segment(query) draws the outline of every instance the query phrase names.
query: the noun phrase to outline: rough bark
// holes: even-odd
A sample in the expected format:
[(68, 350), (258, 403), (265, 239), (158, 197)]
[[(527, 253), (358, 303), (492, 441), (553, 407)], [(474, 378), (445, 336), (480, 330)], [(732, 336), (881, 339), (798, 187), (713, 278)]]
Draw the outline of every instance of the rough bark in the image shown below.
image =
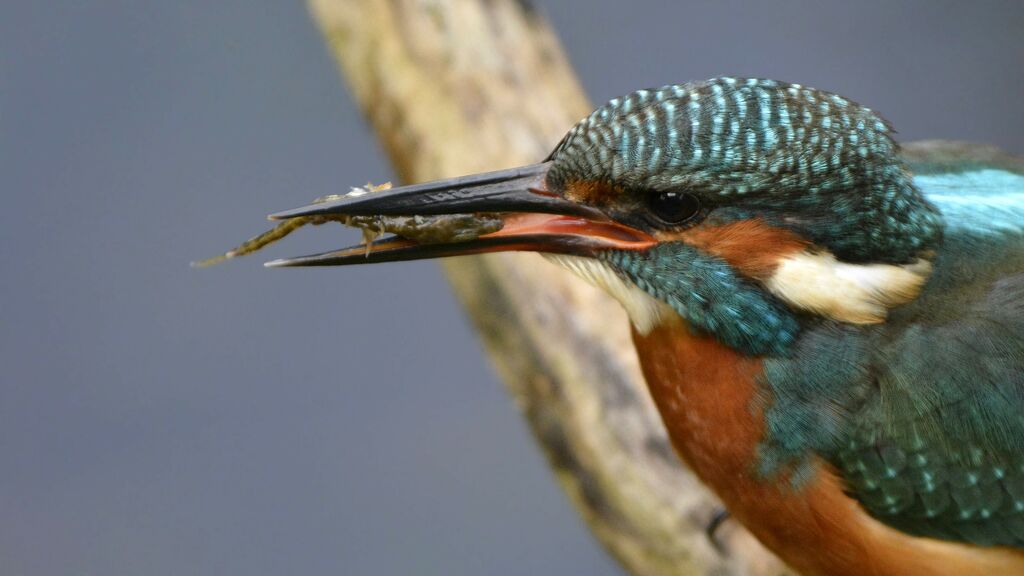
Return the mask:
[[(444, 267), (459, 297), (476, 326), (497, 369), (530, 424), (560, 482), (596, 536), (629, 572), (639, 575), (725, 575), (782, 574), (782, 565), (743, 529), (730, 521), (719, 531), (723, 552), (710, 545), (704, 531), (719, 503), (676, 459), (644, 384), (631, 345), (625, 313), (604, 294), (532, 253), (446, 260)], [(356, 98), (383, 143), (402, 181), (414, 182), (541, 161), (570, 126), (592, 109), (548, 24), (527, 2), (510, 0), (310, 0), (310, 7)]]

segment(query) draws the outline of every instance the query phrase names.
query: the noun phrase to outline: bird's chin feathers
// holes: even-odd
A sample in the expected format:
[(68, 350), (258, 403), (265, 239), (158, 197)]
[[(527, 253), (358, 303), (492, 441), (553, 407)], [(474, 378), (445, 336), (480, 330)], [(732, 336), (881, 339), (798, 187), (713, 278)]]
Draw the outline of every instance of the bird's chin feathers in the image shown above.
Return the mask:
[(602, 289), (622, 304), (638, 333), (646, 335), (663, 321), (679, 317), (677, 313), (667, 305), (646, 292), (624, 277), (604, 261), (592, 258), (557, 254), (542, 254), (548, 259), (571, 271), (591, 284)]

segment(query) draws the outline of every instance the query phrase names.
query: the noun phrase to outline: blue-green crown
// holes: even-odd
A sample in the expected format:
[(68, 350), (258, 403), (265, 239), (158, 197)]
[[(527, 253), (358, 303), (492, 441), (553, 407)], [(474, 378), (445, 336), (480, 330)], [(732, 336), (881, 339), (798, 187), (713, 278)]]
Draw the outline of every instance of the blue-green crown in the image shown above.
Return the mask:
[(941, 229), (940, 217), (914, 188), (905, 171), (888, 125), (869, 109), (837, 95), (797, 85), (768, 80), (721, 78), (704, 82), (641, 90), (606, 103), (573, 127), (550, 156), (554, 163), (547, 182), (556, 189), (576, 180), (601, 180), (628, 190), (685, 189), (700, 196), (703, 202), (725, 219), (759, 217), (794, 230), (850, 261), (910, 261), (936, 241)]

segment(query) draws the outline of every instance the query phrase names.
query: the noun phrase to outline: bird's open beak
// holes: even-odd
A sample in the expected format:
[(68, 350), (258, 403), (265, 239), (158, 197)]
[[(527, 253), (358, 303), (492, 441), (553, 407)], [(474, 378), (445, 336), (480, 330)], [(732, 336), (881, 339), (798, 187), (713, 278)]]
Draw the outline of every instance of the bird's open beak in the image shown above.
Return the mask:
[(399, 261), (504, 251), (531, 251), (591, 256), (602, 250), (642, 250), (654, 246), (655, 239), (643, 231), (615, 222), (599, 210), (567, 200), (547, 189), (545, 179), (550, 162), (540, 164), (407, 186), (356, 196), (352, 195), (270, 215), (270, 219), (281, 220), (302, 217), (380, 217), (425, 216), (426, 226), (446, 226), (445, 215), (467, 215), (497, 223), (484, 233), (460, 241), (457, 234), (417, 234), (413, 240), (399, 235), (375, 241), (368, 246), (362, 245), (314, 255), (271, 261), (266, 266), (326, 266)]

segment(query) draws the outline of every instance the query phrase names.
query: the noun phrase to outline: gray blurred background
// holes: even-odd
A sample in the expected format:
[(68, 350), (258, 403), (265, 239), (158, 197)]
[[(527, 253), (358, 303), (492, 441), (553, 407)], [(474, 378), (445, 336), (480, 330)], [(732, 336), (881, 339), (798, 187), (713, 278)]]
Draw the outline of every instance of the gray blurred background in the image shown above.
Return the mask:
[[(434, 263), (329, 270), (264, 270), (261, 260), (337, 247), (355, 240), (335, 228), (307, 231), (261, 255), (200, 272), (187, 266), (263, 229), (263, 216), (360, 183), (394, 178), (379, 147), (357, 113), (302, 3), (277, 0), (82, 1), (3, 1), (0, 5), (0, 422), (0, 575), (523, 574), (617, 574), (617, 566), (598, 548), (561, 494), (511, 402), (489, 368)], [(595, 103), (637, 88), (727, 74), (778, 78), (836, 91), (883, 112), (905, 140), (936, 137), (986, 141), (1023, 153), (1024, 4), (1018, 1), (808, 2), (616, 1), (536, 2), (550, 16)]]

